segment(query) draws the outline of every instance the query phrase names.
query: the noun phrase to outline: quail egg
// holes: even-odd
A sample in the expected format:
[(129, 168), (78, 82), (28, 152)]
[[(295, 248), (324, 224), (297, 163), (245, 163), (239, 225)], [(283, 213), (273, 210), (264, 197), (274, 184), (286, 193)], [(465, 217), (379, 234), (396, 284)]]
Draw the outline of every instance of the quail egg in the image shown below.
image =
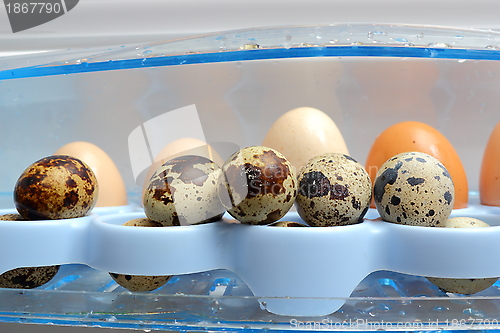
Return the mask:
[(29, 220), (60, 219), (83, 217), (93, 208), (97, 200), (98, 186), (95, 175), (91, 169), (79, 159), (64, 155), (53, 155), (41, 159), (30, 165), (21, 175), (15, 184), (14, 193), (15, 206), (20, 215)]
[[(456, 293), (468, 295), (477, 293), (488, 288), (496, 282), (498, 278), (486, 278), (466, 279), (442, 278), (428, 277), (427, 279), (435, 285), (445, 292)], [(441, 225), (441, 227), (454, 228), (470, 228), (489, 227), (489, 224), (478, 219), (469, 217), (456, 217), (445, 220), (445, 223)]]
[[(113, 280), (123, 287), (130, 291), (151, 291), (161, 287), (171, 278), (171, 275), (152, 276), (134, 275), (111, 273), (109, 273)], [(164, 226), (161, 223), (153, 221), (147, 218), (137, 218), (128, 221), (123, 224), (123, 226), (134, 227), (160, 227)]]
[(221, 169), (212, 161), (204, 157), (193, 155), (187, 155), (174, 158), (164, 163), (152, 176), (144, 194), (143, 203), (145, 214), (151, 220), (161, 223), (165, 226), (174, 226), (207, 223), (220, 220), (225, 211), (218, 194), (218, 184), (221, 177)]
[(337, 226), (353, 224), (361, 222), (368, 210), (372, 198), (371, 182), (368, 174), (361, 164), (351, 157), (340, 153), (328, 153), (313, 158), (301, 168), (298, 177), (299, 189), (295, 203), (298, 213), (303, 220), (311, 226)]
[(223, 165), (224, 180), (221, 184), (220, 191), (220, 196), (230, 215), (243, 224), (266, 225), (281, 219), (289, 210), (293, 204), (297, 191), (297, 186), (294, 169), (287, 159), (276, 150), (262, 146), (251, 146), (240, 150), (233, 154)]
[(374, 186), (374, 199), (376, 207), (382, 219), (389, 222), (409, 225), (424, 226), (438, 226), (446, 221), (451, 214), (454, 204), (454, 185), (451, 177), (445, 166), (435, 158), (427, 154), (419, 152), (407, 152), (396, 155), (385, 162), (378, 171)]
[(6, 288), (31, 289), (39, 287), (43, 285), (52, 280), (59, 270), (59, 265), (55, 265), (53, 266), (27, 267), (23, 267), (10, 270), (0, 275), (0, 288)]
[[(59, 270), (60, 266), (58, 265), (54, 265), (52, 266), (28, 267), (23, 267), (10, 270), (0, 275), (0, 287), (5, 288), (11, 288), (30, 289), (40, 287), (53, 279), (53, 278)], [(0, 221), (27, 221), (20, 214), (12, 213), (0, 215)]]
[(276, 227), (307, 227), (307, 225), (298, 222), (292, 221), (277, 221), (270, 224), (269, 225), (269, 226)]
[(147, 291), (151, 291), (157, 289), (161, 287), (172, 277), (168, 275), (162, 276), (150, 276), (132, 275), (118, 274), (114, 273), (110, 273), (110, 275), (116, 283), (130, 291), (140, 291), (142, 292)]

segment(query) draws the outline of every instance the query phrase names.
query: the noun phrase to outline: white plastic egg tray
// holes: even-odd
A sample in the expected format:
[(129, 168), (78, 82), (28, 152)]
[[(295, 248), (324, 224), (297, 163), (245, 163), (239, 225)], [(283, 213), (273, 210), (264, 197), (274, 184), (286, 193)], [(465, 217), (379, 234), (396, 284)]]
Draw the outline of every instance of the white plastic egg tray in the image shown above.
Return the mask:
[[(339, 310), (361, 281), (373, 272), (384, 270), (418, 276), (429, 276), (455, 278), (483, 278), (500, 276), (500, 259), (495, 255), (500, 249), (500, 208), (482, 206), (473, 202), (465, 209), (454, 210), (451, 216), (469, 216), (478, 218), (490, 224), (491, 228), (463, 229), (451, 229), (407, 226), (388, 223), (380, 220), (376, 211), (371, 208), (364, 222), (355, 225), (334, 227), (286, 228), (237, 224), (228, 217), (215, 223), (201, 225), (157, 228), (127, 227), (120, 225), (131, 219), (145, 216), (143, 212), (127, 207), (97, 210), (87, 217), (55, 221), (2, 221), (0, 249), (3, 254), (0, 264), (0, 271), (21, 267), (63, 264), (83, 264), (100, 271), (126, 274), (149, 275), (180, 275), (224, 269), (238, 275), (270, 313), (288, 316), (324, 316)], [(289, 212), (282, 220), (301, 221), (296, 212)], [(5, 209), (2, 213), (13, 212)]]

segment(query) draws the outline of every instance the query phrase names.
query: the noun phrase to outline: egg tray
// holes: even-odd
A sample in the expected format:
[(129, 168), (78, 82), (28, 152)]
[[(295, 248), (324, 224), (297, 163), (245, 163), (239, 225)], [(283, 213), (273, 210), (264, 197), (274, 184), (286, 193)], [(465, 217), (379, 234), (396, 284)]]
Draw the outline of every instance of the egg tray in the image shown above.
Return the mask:
[[(13, 268), (65, 264), (82, 264), (100, 271), (136, 275), (182, 275), (224, 269), (238, 275), (270, 313), (288, 316), (324, 316), (338, 311), (364, 278), (376, 271), (387, 271), (419, 276), (429, 276), (453, 278), (483, 278), (500, 276), (500, 258), (494, 254), (500, 251), (500, 208), (483, 206), (472, 202), (468, 208), (454, 210), (451, 216), (469, 216), (478, 218), (490, 224), (491, 228), (457, 229), (418, 227), (393, 224), (379, 220), (377, 210), (370, 209), (364, 221), (355, 225), (323, 228), (286, 228), (238, 224), (227, 216), (218, 222), (200, 225), (158, 228), (142, 228), (121, 226), (128, 220), (145, 216), (139, 208), (123, 207), (97, 210), (87, 217), (53, 221), (1, 221), (0, 246), (2, 256), (0, 271), (4, 272)], [(282, 220), (302, 222), (297, 213), (291, 211)], [(5, 209), (3, 213), (14, 212)]]

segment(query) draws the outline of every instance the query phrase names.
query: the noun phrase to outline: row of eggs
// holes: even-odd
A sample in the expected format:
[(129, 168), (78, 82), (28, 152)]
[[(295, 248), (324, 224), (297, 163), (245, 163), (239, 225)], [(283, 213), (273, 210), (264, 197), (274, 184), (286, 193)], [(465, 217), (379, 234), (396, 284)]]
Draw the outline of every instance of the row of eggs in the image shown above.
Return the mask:
[[(221, 202), (237, 220), (250, 223), (268, 224), (281, 218), (295, 201), (286, 196), (296, 198), (299, 214), (312, 225), (330, 225), (330, 221), (335, 220), (337, 225), (353, 223), (361, 221), (371, 197), (373, 184), (380, 200), (376, 200), (380, 215), (399, 224), (408, 210), (401, 203), (401, 198), (394, 195), (379, 196), (381, 191), (377, 191), (377, 171), (384, 170), (382, 164), (389, 158), (406, 151), (424, 152), (435, 157), (445, 165), (454, 183), (454, 192), (449, 190), (442, 193), (441, 203), (446, 203), (445, 208), (449, 209), (451, 203), (456, 209), (467, 206), (467, 182), (461, 162), (452, 146), (438, 131), (427, 125), (416, 122), (405, 122), (390, 127), (378, 137), (370, 151), (365, 168), (349, 157), (347, 148), (340, 132), (333, 121), (321, 111), (310, 108), (299, 108), (284, 114), (271, 128), (261, 146), (249, 147), (233, 155), (222, 167), (226, 175), (231, 174), (231, 165), (235, 175), (239, 174), (227, 188), (226, 196)], [(108, 155), (96, 146), (85, 142), (77, 142), (66, 145), (54, 154), (75, 156), (86, 162), (94, 172), (99, 184), (99, 195), (93, 204), (97, 206), (118, 206), (127, 204), (125, 185), (118, 170)], [(166, 203), (169, 199), (152, 186), (161, 173), (180, 178), (189, 174), (179, 168), (180, 162), (164, 166), (165, 162), (175, 155), (182, 161), (182, 151), (205, 145), (202, 141), (191, 139), (181, 139), (181, 148), (174, 147), (180, 142), (169, 144), (161, 155), (170, 157), (159, 158), (163, 168), (161, 172), (150, 171), (153, 176), (144, 187), (144, 211), (155, 220), (161, 219), (150, 213), (166, 207), (154, 205), (154, 198)], [(270, 151), (278, 159), (290, 164), (286, 169), (278, 164), (278, 173), (289, 170), (289, 174), (280, 175), (281, 183), (278, 187), (268, 181), (260, 179), (266, 166), (266, 153), (268, 163)], [(263, 194), (276, 194), (277, 200), (268, 206), (271, 211), (265, 210), (259, 200), (253, 200), (257, 204), (250, 204), (240, 196), (238, 187), (246, 182), (245, 195), (254, 198), (260, 193), (252, 193), (252, 184), (269, 189)], [(327, 197), (349, 203), (345, 210), (339, 209), (327, 213), (316, 205)], [(329, 179), (321, 179), (319, 169), (324, 169), (333, 164), (349, 170), (341, 176), (336, 168), (335, 184), (325, 185)], [(482, 203), (495, 205), (496, 196), (491, 182), (481, 177), (481, 189), (490, 188), (481, 192)], [(205, 164), (205, 176), (195, 177), (188, 182), (210, 179), (210, 168), (217, 169), (217, 164), (210, 166), (211, 161), (191, 165), (191, 171), (200, 173), (199, 166)], [(311, 135), (310, 128), (315, 128), (315, 145), (300, 146), (304, 135)], [(485, 154), (482, 173), (494, 177), (493, 163), (486, 163), (486, 157), (494, 154)], [(241, 181), (242, 171), (249, 162), (254, 164), (263, 163), (252, 169), (254, 174), (246, 174), (245, 182)], [(431, 221), (442, 221), (437, 209), (425, 207), (425, 214), (432, 216)], [(500, 129), (495, 129), (487, 149), (492, 150)], [(168, 209), (175, 213), (188, 205), (177, 204)], [(163, 221), (163, 225), (182, 224), (177, 214), (177, 220)], [(217, 160), (217, 153), (208, 147), (211, 160)], [(295, 186), (291, 175), (299, 170)], [(394, 169), (401, 158), (385, 169)], [(220, 183), (211, 178), (211, 184), (217, 184), (220, 193)], [(205, 198), (201, 195), (197, 195), (195, 204)], [(325, 189), (330, 189), (328, 196), (320, 195)], [(335, 152), (340, 154), (323, 155), (325, 152)], [(289, 178), (288, 188), (282, 181)], [(212, 220), (217, 220), (221, 215), (215, 214)], [(255, 220), (256, 212), (260, 212), (260, 217)], [(359, 177), (354, 180), (348, 178), (354, 175)], [(388, 179), (381, 181), (386, 187)], [(124, 277), (112, 275), (116, 280)], [(255, 177), (248, 183), (248, 176)], [(453, 196), (446, 198), (445, 192)], [(164, 185), (162, 191), (169, 190)], [(196, 205), (197, 210), (204, 206)], [(410, 159), (407, 155), (403, 160)], [(345, 177), (347, 182), (342, 184)], [(224, 208), (218, 212), (223, 213)]]

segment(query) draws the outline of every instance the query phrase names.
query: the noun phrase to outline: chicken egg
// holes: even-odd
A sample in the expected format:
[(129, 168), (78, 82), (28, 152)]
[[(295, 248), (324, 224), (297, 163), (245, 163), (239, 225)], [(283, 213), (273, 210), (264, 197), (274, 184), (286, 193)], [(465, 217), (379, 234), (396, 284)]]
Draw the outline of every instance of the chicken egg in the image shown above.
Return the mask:
[(479, 192), (480, 196), (480, 203), (484, 205), (493, 206), (500, 206), (500, 163), (498, 163), (500, 156), (500, 122), (498, 122), (492, 132), (487, 143), (483, 156), (480, 172)]
[(454, 207), (455, 209), (468, 207), (468, 185), (467, 176), (464, 168), (459, 156), (454, 148), (444, 135), (434, 128), (424, 123), (415, 121), (404, 121), (391, 126), (382, 132), (375, 140), (370, 150), (366, 161), (365, 166), (373, 183), (380, 166), (390, 158), (400, 153), (418, 151), (432, 156), (438, 160), (445, 166), (453, 180), (455, 190)]
[(376, 176), (374, 187), (374, 199), (378, 212), (383, 220), (395, 223), (420, 226), (438, 226), (446, 221), (452, 212), (454, 200), (454, 185), (449, 173), (442, 163), (435, 158), (427, 154), (419, 152), (409, 152), (398, 154), (391, 158), (382, 165)]
[(59, 148), (53, 155), (68, 155), (78, 158), (90, 167), (94, 173), (99, 185), (99, 193), (95, 207), (105, 207), (126, 205), (128, 204), (126, 187), (122, 177), (115, 163), (106, 152), (97, 146), (89, 142), (78, 141), (69, 143)]
[(218, 189), (220, 179), (222, 174), (220, 168), (212, 161), (204, 157), (193, 155), (188, 155), (174, 158), (166, 162), (154, 173), (144, 194), (143, 203), (145, 214), (150, 219), (161, 223), (165, 226), (174, 226), (206, 223), (220, 220), (225, 210), (219, 198)]
[[(125, 288), (130, 291), (151, 291), (159, 288), (169, 281), (168, 280), (173, 276), (171, 275), (150, 276), (140, 275), (131, 275), (125, 274), (109, 273), (113, 280), (121, 286)], [(151, 220), (147, 218), (138, 218), (127, 221), (122, 226), (135, 227), (162, 227), (162, 224)]]
[(262, 145), (276, 150), (283, 154), (295, 168), (296, 172), (312, 158), (325, 153), (336, 152), (338, 153), (349, 154), (347, 146), (341, 133), (334, 121), (325, 113), (317, 109), (310, 107), (300, 107), (287, 112), (277, 119), (268, 131)]
[(295, 202), (298, 213), (303, 220), (311, 226), (318, 226), (318, 227), (347, 225), (362, 222), (371, 202), (372, 190), (370, 178), (362, 165), (348, 155), (337, 153), (329, 153), (315, 157), (303, 166), (298, 176), (299, 189)]
[(29, 220), (58, 219), (76, 218), (85, 216), (95, 205), (98, 193), (98, 183), (93, 171), (82, 161), (74, 157), (63, 155), (53, 155), (41, 159), (33, 163), (23, 172), (15, 184), (14, 193), (14, 200), (16, 208), (20, 215)]
[(230, 215), (242, 223), (260, 225), (266, 225), (281, 219), (289, 210), (292, 206), (297, 192), (297, 185), (294, 171), (292, 166), (282, 154), (271, 148), (260, 146), (252, 146), (241, 149), (233, 154), (224, 164), (222, 168), (225, 179), (220, 188), (220, 196)]
[[(466, 279), (444, 278), (427, 277), (428, 280), (445, 292), (456, 293), (468, 295), (477, 293), (490, 287), (499, 279), (497, 278), (484, 278)], [(446, 220), (446, 222), (440, 227), (455, 228), (472, 228), (489, 227), (489, 224), (479, 219), (468, 217), (455, 217)]]

